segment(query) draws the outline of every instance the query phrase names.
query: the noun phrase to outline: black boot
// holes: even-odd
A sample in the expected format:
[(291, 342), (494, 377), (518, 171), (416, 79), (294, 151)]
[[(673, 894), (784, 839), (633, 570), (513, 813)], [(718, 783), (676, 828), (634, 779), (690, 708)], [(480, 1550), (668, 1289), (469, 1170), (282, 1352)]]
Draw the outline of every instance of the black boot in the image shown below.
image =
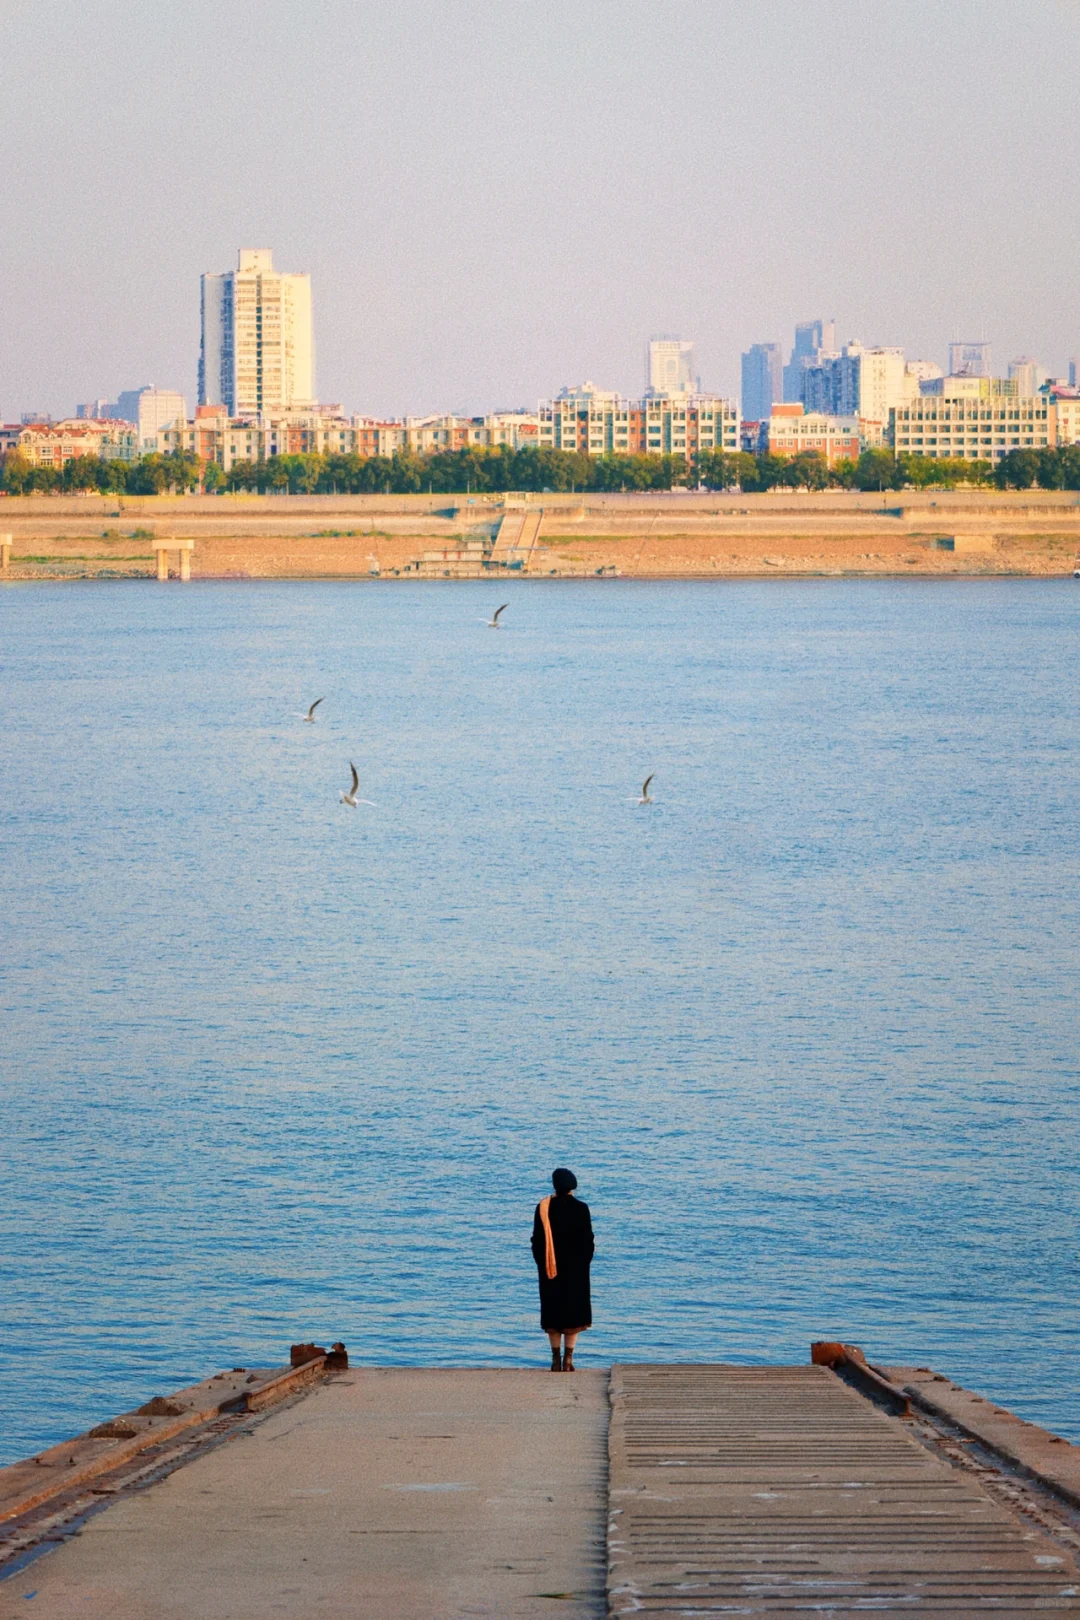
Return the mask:
[(552, 1351), (551, 1372), (558, 1372), (562, 1370), (560, 1349), (553, 1346)]
[(572, 1348), (568, 1348), (563, 1352), (562, 1363), (562, 1372), (571, 1372), (575, 1371), (573, 1358), (574, 1352)]

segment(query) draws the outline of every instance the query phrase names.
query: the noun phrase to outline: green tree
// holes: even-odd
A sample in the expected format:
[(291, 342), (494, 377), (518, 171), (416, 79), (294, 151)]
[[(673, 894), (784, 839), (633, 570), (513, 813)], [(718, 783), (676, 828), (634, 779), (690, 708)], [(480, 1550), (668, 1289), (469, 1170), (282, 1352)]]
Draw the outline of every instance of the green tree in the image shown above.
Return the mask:
[(100, 461), (98, 471), (98, 488), (103, 493), (122, 493), (126, 491), (129, 472), (131, 463), (112, 458)]
[(208, 461), (202, 465), (202, 488), (205, 493), (217, 493), (226, 487), (227, 482), (225, 473), (220, 464), (215, 461)]
[(259, 467), (257, 463), (248, 459), (234, 463), (225, 476), (226, 486), (231, 491), (241, 490), (254, 491), (259, 487)]
[(1059, 450), (1055, 448), (1048, 448), (1038, 451), (1038, 482), (1043, 489), (1058, 490), (1065, 488), (1065, 467)]
[(903, 471), (905, 483), (917, 489), (922, 489), (940, 482), (939, 464), (937, 458), (917, 454), (913, 455), (902, 455), (897, 458)]
[(905, 479), (904, 470), (891, 450), (880, 448), (867, 448), (862, 451), (856, 465), (854, 480), (855, 487), (862, 491), (902, 489)]
[(815, 451), (803, 451), (788, 460), (781, 482), (788, 487), (812, 490), (822, 490), (829, 485), (829, 471), (827, 463), (822, 455)]
[(0, 487), (8, 494), (17, 495), (25, 492), (29, 484), (32, 468), (28, 459), (17, 450), (6, 452), (0, 460)]
[(392, 456), (390, 466), (390, 480), (391, 492), (404, 494), (417, 493), (424, 487), (424, 461), (410, 450), (397, 450)]
[(93, 456), (80, 456), (73, 458), (64, 465), (61, 477), (62, 488), (66, 491), (79, 492), (98, 488), (98, 469), (100, 465), (100, 458)]
[(1040, 461), (1038, 452), (1032, 449), (1017, 448), (1009, 451), (998, 463), (993, 473), (995, 483), (1002, 489), (1011, 488), (1024, 489), (1033, 487), (1039, 481)]
[(127, 488), (130, 493), (144, 495), (152, 495), (164, 493), (169, 487), (170, 479), (170, 470), (165, 457), (156, 452), (142, 457), (131, 465), (127, 480)]
[(768, 452), (763, 452), (756, 457), (756, 472), (753, 484), (743, 484), (744, 489), (760, 492), (764, 492), (783, 484), (787, 468), (787, 458)]
[(697, 478), (709, 489), (719, 490), (736, 488), (751, 489), (757, 487), (758, 473), (757, 458), (748, 453), (719, 450), (707, 450), (699, 453), (697, 460)]

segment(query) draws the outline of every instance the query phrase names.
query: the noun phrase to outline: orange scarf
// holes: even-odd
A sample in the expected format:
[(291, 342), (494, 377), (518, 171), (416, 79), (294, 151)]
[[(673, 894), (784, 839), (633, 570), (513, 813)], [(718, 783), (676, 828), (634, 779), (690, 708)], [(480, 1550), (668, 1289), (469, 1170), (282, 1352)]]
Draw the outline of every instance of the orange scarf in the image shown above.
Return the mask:
[(557, 1276), (555, 1251), (549, 1213), (549, 1208), (551, 1201), (551, 1196), (547, 1196), (540, 1201), (539, 1208), (539, 1214), (545, 1237), (545, 1275), (550, 1281)]

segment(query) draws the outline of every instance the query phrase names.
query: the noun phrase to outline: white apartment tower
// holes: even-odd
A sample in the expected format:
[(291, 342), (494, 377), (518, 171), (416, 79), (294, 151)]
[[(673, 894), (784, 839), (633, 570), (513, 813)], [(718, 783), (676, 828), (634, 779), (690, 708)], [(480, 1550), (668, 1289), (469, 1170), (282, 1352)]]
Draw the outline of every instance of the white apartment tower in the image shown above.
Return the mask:
[(199, 404), (226, 406), (232, 418), (309, 407), (314, 402), (314, 358), (310, 275), (275, 272), (270, 249), (240, 249), (237, 271), (203, 275), (201, 290), (202, 332), (199, 371)]
[(647, 392), (655, 397), (694, 393), (699, 387), (694, 371), (694, 343), (671, 337), (659, 336), (649, 340), (647, 355)]

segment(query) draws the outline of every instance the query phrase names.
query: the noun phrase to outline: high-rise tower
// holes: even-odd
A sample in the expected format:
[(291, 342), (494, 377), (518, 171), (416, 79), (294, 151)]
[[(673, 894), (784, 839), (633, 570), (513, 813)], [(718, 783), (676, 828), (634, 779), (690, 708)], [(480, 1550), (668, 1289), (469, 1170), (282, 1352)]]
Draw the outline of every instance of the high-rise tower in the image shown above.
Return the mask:
[(804, 375), (807, 368), (819, 364), (822, 356), (836, 351), (835, 320), (818, 320), (796, 324), (794, 346), (789, 363), (784, 368), (784, 401), (798, 402), (803, 400)]
[(984, 340), (976, 342), (953, 341), (949, 346), (949, 375), (967, 375), (983, 377), (991, 377), (991, 367), (990, 344)]
[(694, 368), (694, 343), (673, 337), (659, 336), (650, 339), (647, 351), (647, 392), (655, 397), (692, 393), (699, 387)]
[(241, 249), (236, 271), (201, 276), (202, 333), (199, 369), (199, 404), (224, 404), (232, 417), (307, 407), (314, 401), (314, 361), (310, 275), (275, 272), (270, 249)]
[(756, 421), (765, 420), (770, 417), (773, 403), (783, 399), (783, 362), (781, 346), (777, 343), (756, 343), (742, 355), (741, 372), (741, 408), (744, 419)]

